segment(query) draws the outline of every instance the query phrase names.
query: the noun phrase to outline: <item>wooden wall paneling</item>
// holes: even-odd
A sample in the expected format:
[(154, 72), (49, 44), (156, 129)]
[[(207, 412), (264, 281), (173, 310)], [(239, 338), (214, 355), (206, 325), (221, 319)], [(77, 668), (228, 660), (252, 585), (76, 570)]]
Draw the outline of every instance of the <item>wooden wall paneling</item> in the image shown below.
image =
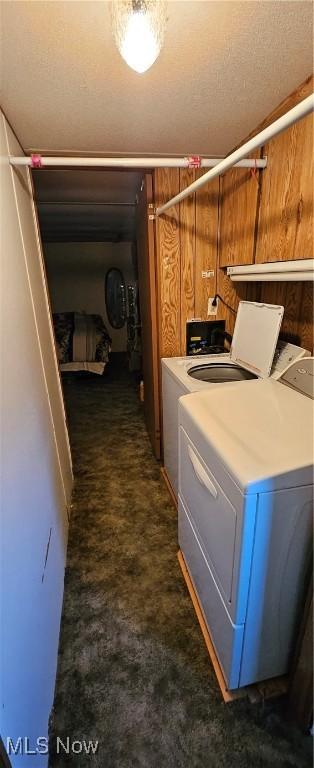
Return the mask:
[(262, 262), (308, 258), (312, 257), (313, 249), (313, 116), (309, 115), (269, 142), (264, 148), (268, 159), (267, 167), (262, 173), (261, 189), (256, 248), (256, 262)]
[[(180, 267), (179, 206), (175, 206), (158, 218), (156, 222), (156, 230), (159, 285), (159, 331), (160, 353), (161, 357), (179, 356), (181, 349), (181, 327), (180, 308), (181, 304)], [(161, 205), (179, 192), (179, 169), (161, 169), (156, 169), (154, 178), (155, 198), (156, 205)]]
[[(247, 264), (254, 263), (254, 245), (255, 227), (259, 194), (259, 185), (263, 171), (257, 171), (254, 176), (249, 169), (232, 168), (221, 177), (220, 225), (219, 248), (219, 262), (220, 266)], [(261, 157), (263, 151), (259, 150), (250, 156)]]
[(313, 284), (309, 282), (305, 282), (302, 286), (301, 313), (300, 315), (298, 331), (301, 345), (313, 354), (314, 350), (313, 325), (314, 312), (313, 309)]
[[(237, 309), (240, 300), (255, 301), (283, 305), (285, 310), (280, 335), (284, 339), (302, 346), (312, 353), (314, 341), (313, 336), (313, 287), (311, 283), (291, 282), (233, 283), (226, 275), (224, 270), (220, 268), (218, 272), (218, 292), (233, 309)], [(217, 318), (226, 320), (226, 329), (230, 334), (234, 331), (235, 314), (230, 310), (220, 301)]]
[(283, 282), (265, 282), (261, 283), (260, 296), (260, 301), (270, 304), (281, 305), (285, 306), (286, 296), (286, 292), (287, 284)]
[(300, 343), (300, 318), (302, 307), (301, 303), (302, 301), (302, 282), (288, 282), (284, 284), (286, 288), (285, 293), (285, 302), (284, 304), (285, 310), (281, 330), (281, 335), (284, 334), (287, 340), (298, 344)]
[[(217, 290), (217, 265), (218, 231), (219, 187), (219, 178), (217, 178), (196, 192), (195, 221), (195, 316), (204, 320), (208, 320), (207, 308), (209, 296), (214, 296)], [(202, 278), (202, 271), (215, 271), (212, 278)], [(196, 179), (204, 174), (204, 170), (196, 171)]]
[[(310, 283), (292, 282), (282, 282), (260, 283), (260, 296), (259, 300), (266, 303), (283, 305), (285, 310), (280, 333), (280, 337), (311, 350), (313, 346), (313, 291)], [(305, 318), (307, 313), (307, 321)]]
[[(287, 283), (283, 282), (262, 282), (260, 288), (260, 298), (259, 300), (263, 303), (286, 306)], [(284, 333), (285, 313), (284, 316), (280, 332), (280, 337)]]
[[(180, 308), (181, 320), (181, 354), (186, 356), (186, 321), (195, 316), (195, 195), (191, 195), (180, 203), (179, 209), (180, 231), (181, 280), (181, 304)], [(180, 169), (179, 176), (180, 192), (195, 180), (195, 169)]]
[(251, 301), (260, 302), (261, 300), (261, 291), (262, 283), (248, 282), (246, 285), (246, 299), (247, 301)]
[[(241, 299), (283, 304), (286, 308), (281, 332), (309, 349), (313, 350), (313, 293), (309, 283), (234, 283), (226, 276), (224, 267), (230, 264), (253, 263), (255, 256), (257, 261), (312, 256), (312, 231), (309, 221), (310, 157), (312, 146), (312, 137), (309, 127), (311, 118), (307, 118), (257, 152), (259, 156), (269, 153), (269, 167), (264, 171), (258, 172), (260, 186), (247, 170), (233, 170), (198, 191), (195, 196), (195, 207), (192, 196), (162, 216), (156, 223), (159, 270), (158, 286), (160, 313), (159, 339), (161, 357), (185, 354), (185, 322), (191, 316), (207, 319), (207, 298), (218, 292), (230, 308), (220, 301), (217, 317), (226, 319), (226, 330), (232, 333), (238, 304)], [(158, 169), (155, 173), (155, 199), (157, 204), (164, 202), (197, 177), (203, 174), (203, 170)], [(313, 78), (309, 78), (250, 134), (254, 135), (307, 96), (313, 89)], [(202, 271), (214, 269), (216, 273), (214, 279), (202, 278)], [(193, 229), (193, 206), (195, 213), (195, 233)], [(274, 144), (281, 141), (279, 149)]]
[(313, 348), (313, 288), (311, 283), (291, 282), (274, 282), (268, 283), (266, 282), (261, 284), (260, 296), (259, 300), (267, 303), (283, 305), (285, 309), (280, 335), (287, 340), (300, 345), (311, 351)]
[(233, 333), (238, 305), (240, 300), (246, 300), (247, 296), (247, 284), (238, 282), (236, 283), (231, 281), (224, 269), (218, 267), (217, 280), (217, 292), (220, 296), (217, 315), (217, 319), (225, 319), (226, 323), (226, 331), (231, 334)]
[[(270, 153), (268, 169), (260, 172), (260, 188), (258, 192), (256, 221), (254, 235), (252, 226), (251, 238), (255, 239), (255, 257), (257, 261), (291, 258), (309, 257), (313, 256), (312, 233), (312, 224), (310, 218), (310, 209), (312, 202), (311, 163), (312, 159), (313, 139), (310, 123), (311, 116), (295, 126), (298, 136), (291, 129), (271, 142), (268, 147), (263, 147), (262, 156)], [(226, 220), (228, 209), (232, 218), (234, 216), (233, 207), (222, 198), (226, 188), (226, 175), (221, 180), (221, 188), (219, 249), (220, 269), (218, 269), (218, 291), (227, 302), (235, 309), (240, 298), (255, 301), (283, 304), (285, 308), (282, 330), (282, 336), (295, 341), (309, 350), (313, 351), (313, 289), (310, 283), (232, 283), (221, 268), (225, 264), (232, 263), (233, 254), (226, 249), (226, 231), (228, 238), (231, 227)], [(299, 88), (286, 99), (247, 137), (245, 141), (267, 126), (309, 95), (313, 90), (313, 77), (309, 77)], [(220, 303), (218, 317), (225, 317), (227, 330), (233, 331), (235, 315)], [(283, 218), (284, 236), (280, 230), (283, 245), (280, 251), (278, 247), (278, 228), (281, 220), (278, 216), (278, 198), (281, 194), (281, 208), (285, 207)], [(267, 242), (265, 232), (262, 235), (263, 215), (267, 221)], [(236, 197), (233, 193), (229, 199), (236, 208), (237, 204)], [(267, 249), (265, 260), (261, 250), (261, 236), (263, 239), (263, 248)], [(271, 173), (274, 167), (278, 186), (274, 187), (274, 180)], [(269, 186), (268, 209), (266, 212), (266, 193)], [(281, 140), (281, 146), (275, 151), (275, 142)], [(245, 254), (242, 263), (254, 262), (253, 258), (245, 262)], [(238, 212), (242, 218), (242, 210)]]

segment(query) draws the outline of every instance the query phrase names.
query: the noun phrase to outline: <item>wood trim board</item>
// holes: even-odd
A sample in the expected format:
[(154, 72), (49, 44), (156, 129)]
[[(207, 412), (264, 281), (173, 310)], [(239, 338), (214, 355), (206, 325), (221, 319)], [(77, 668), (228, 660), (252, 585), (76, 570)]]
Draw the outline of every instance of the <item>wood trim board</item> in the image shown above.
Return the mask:
[(152, 203), (153, 194), (152, 175), (147, 173), (143, 178), (141, 190), (139, 194), (136, 219), (139, 294), (141, 317), (142, 349), (142, 365), (145, 391), (144, 396), (144, 410), (146, 426), (156, 458), (160, 459), (160, 409), (159, 380), (159, 342), (157, 328), (157, 298), (154, 227), (153, 222), (149, 217), (149, 207)]
[(162, 466), (160, 471), (169, 494), (173, 505), (177, 511), (177, 500), (173, 490), (166, 470), (164, 466)]

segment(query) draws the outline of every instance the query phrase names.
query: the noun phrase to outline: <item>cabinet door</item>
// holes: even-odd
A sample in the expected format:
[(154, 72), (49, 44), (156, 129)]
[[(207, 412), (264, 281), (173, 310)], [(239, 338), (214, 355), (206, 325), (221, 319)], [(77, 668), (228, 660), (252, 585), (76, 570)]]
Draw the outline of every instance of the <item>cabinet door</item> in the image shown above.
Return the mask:
[(313, 119), (311, 114), (272, 140), (263, 150), (268, 159), (267, 169), (263, 170), (256, 251), (256, 262), (262, 262), (311, 258), (313, 250), (313, 215), (312, 202), (313, 180)]
[[(220, 180), (221, 201), (220, 207), (219, 260), (220, 266), (249, 264), (254, 262), (254, 238), (257, 208), (259, 181), (262, 172), (257, 171), (257, 175), (252, 174), (250, 169), (232, 168)], [(260, 157), (262, 153), (258, 152), (255, 156)]]

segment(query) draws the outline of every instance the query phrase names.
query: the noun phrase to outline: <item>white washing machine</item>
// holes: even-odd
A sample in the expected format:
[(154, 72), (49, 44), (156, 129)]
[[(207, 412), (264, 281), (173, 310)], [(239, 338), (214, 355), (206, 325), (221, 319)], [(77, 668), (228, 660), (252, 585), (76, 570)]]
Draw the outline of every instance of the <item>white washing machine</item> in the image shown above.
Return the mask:
[(230, 353), (225, 354), (162, 359), (163, 446), (164, 466), (175, 495), (178, 491), (178, 400), (181, 395), (226, 384), (229, 388), (231, 381), (254, 381), (259, 377), (266, 377), (270, 375), (277, 379), (291, 362), (309, 354), (305, 349), (288, 343), (279, 342), (276, 348), (284, 307), (240, 301)]
[(313, 389), (314, 373), (313, 358), (304, 358), (301, 363), (294, 363), (278, 382), (271, 378), (222, 386), (181, 397), (179, 406), (179, 542), (205, 618), (228, 688), (233, 689), (286, 673), (289, 668), (297, 624), (302, 612), (304, 595), (311, 559), (312, 541), (313, 491), (313, 403), (308, 395)]

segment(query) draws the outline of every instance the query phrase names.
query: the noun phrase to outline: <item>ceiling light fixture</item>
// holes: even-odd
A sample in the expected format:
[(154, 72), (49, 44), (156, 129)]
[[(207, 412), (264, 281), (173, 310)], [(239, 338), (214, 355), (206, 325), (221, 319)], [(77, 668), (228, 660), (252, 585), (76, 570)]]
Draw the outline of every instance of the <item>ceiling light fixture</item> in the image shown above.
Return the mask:
[(166, 2), (162, 0), (112, 0), (112, 24), (115, 41), (121, 55), (128, 65), (138, 73), (142, 73), (149, 69), (157, 58), (163, 45), (166, 21)]

